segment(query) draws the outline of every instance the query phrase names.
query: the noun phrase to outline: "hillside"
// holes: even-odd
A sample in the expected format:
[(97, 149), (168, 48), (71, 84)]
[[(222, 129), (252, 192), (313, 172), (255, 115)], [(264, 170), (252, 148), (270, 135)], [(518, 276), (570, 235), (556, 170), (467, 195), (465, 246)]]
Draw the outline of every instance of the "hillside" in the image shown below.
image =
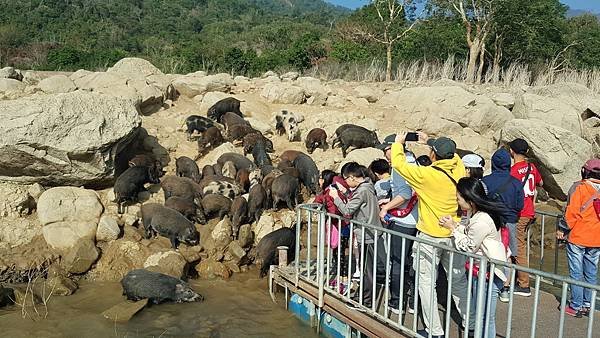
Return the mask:
[[(151, 0), (108, 1), (76, 0), (72, 1), (48, 0), (35, 0), (26, 2), (0, 0), (0, 57), (0, 64), (19, 64), (35, 68), (62, 70), (104, 67), (127, 55), (143, 55), (156, 61), (162, 69), (170, 71), (187, 71), (200, 68), (210, 68), (214, 64), (226, 65), (226, 53), (232, 46), (245, 50), (250, 46), (259, 53), (265, 50), (275, 50), (280, 54), (306, 35), (317, 35), (330, 26), (329, 21), (345, 14), (349, 11), (320, 0), (232, 0), (228, 1), (212, 0), (175, 0), (171, 1)], [(288, 63), (281, 54), (270, 57), (264, 57), (265, 69)]]

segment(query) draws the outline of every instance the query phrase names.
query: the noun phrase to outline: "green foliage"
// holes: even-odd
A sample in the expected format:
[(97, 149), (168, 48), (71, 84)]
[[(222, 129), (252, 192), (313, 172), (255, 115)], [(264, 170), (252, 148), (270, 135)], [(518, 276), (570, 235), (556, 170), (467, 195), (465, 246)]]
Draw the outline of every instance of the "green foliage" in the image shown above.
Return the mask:
[(572, 66), (576, 68), (589, 68), (596, 67), (600, 68), (600, 20), (597, 16), (589, 15), (583, 15), (583, 16), (571, 18), (568, 23), (570, 33), (567, 40), (573, 42), (573, 46), (568, 49), (567, 58)]

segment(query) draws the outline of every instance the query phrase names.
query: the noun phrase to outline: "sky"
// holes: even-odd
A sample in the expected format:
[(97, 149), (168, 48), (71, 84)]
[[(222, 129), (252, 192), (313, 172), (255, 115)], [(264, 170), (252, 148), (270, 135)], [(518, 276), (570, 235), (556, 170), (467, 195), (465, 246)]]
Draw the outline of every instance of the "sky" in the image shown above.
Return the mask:
[[(593, 12), (600, 13), (600, 0), (561, 0), (561, 2), (567, 5), (572, 9), (588, 10)], [(366, 0), (325, 0), (325, 1), (346, 7), (353, 9), (357, 8), (366, 4), (370, 1)]]

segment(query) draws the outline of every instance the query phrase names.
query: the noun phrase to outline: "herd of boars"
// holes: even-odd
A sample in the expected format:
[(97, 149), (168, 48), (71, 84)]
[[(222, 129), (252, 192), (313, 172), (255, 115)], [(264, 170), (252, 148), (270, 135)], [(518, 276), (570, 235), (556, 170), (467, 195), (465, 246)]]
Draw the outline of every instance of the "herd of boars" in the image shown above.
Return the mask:
[[(186, 132), (188, 141), (192, 141), (194, 134), (200, 134), (197, 140), (198, 154), (194, 159), (183, 156), (176, 159), (176, 176), (165, 176), (160, 162), (150, 154), (138, 154), (128, 161), (130, 167), (117, 177), (114, 188), (118, 212), (123, 214), (126, 203), (136, 203), (138, 193), (145, 190), (145, 183), (160, 184), (164, 193), (165, 203), (144, 203), (141, 208), (141, 217), (146, 239), (158, 235), (168, 238), (173, 248), (177, 249), (180, 243), (198, 246), (200, 239), (194, 223), (206, 224), (209, 219), (229, 217), (232, 222), (233, 236), (237, 239), (240, 226), (259, 220), (263, 211), (284, 206), (292, 210), (299, 202), (300, 191), (303, 186), (313, 195), (319, 192), (319, 170), (311, 157), (300, 151), (286, 150), (279, 156), (277, 166), (272, 162), (271, 155), (274, 151), (273, 142), (251, 126), (240, 110), (240, 100), (230, 97), (219, 101), (208, 109), (206, 116), (191, 115), (185, 119)], [(196, 294), (182, 281), (161, 276), (158, 282), (139, 282), (148, 279), (158, 280), (156, 273), (133, 270), (121, 281), (128, 299), (150, 298), (153, 302), (172, 301), (197, 301), (203, 298)], [(282, 228), (267, 235), (257, 245), (255, 257), (263, 263), (259, 276), (264, 277), (270, 264), (277, 264), (276, 247), (282, 245), (293, 248), (295, 244), (295, 229)], [(379, 144), (376, 132), (351, 124), (344, 124), (337, 128), (330, 147), (340, 145), (344, 158), (349, 148), (373, 147)], [(298, 140), (300, 136), (298, 124), (303, 121), (303, 117), (286, 109), (273, 114), (273, 129), (277, 135), (286, 134), (289, 142)], [(242, 147), (244, 155), (232, 152), (221, 155), (214, 164), (199, 168), (196, 161), (226, 141)], [(307, 133), (304, 142), (308, 155), (318, 148), (326, 150), (328, 146), (326, 131), (320, 128), (314, 128)], [(170, 286), (155, 287), (161, 281)], [(294, 259), (293, 250), (288, 256), (289, 260)], [(152, 288), (157, 290), (153, 295)]]

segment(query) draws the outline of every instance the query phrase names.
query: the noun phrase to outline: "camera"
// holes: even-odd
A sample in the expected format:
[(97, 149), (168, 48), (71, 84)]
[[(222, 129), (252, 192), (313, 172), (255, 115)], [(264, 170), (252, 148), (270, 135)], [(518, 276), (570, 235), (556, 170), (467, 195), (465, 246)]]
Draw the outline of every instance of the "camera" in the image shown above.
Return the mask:
[(409, 132), (406, 134), (405, 141), (417, 141), (419, 140), (419, 136), (417, 132)]

